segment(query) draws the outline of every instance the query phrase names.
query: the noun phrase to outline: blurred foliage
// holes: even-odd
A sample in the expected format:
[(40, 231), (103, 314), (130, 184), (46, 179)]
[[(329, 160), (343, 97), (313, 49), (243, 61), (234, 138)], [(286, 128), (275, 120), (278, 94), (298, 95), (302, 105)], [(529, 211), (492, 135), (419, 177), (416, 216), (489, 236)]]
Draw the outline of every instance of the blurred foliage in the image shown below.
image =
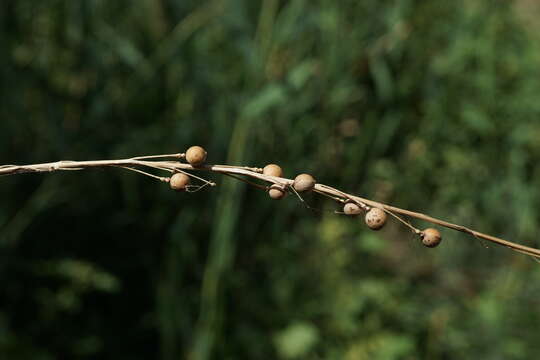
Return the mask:
[[(273, 161), (283, 165), (288, 176), (310, 171), (323, 183), (538, 247), (540, 159), (539, 49), (531, 1), (481, 0), (473, 1), (281, 0), (137, 0), (3, 0), (0, 4), (0, 164), (41, 162), (54, 160), (115, 158), (182, 151), (194, 143), (208, 148), (210, 162), (262, 166)], [(305, 200), (322, 212), (307, 211), (292, 195), (278, 204), (256, 189), (219, 177), (219, 188), (193, 194), (173, 194), (164, 185), (118, 169), (78, 173), (2, 177), (0, 188), (0, 353), (2, 359), (389, 359), (530, 359), (540, 356), (537, 329), (539, 324), (540, 266), (530, 259), (452, 231), (443, 231), (444, 243), (435, 250), (424, 249), (401, 225), (393, 223), (379, 233), (368, 232), (359, 220), (334, 215), (335, 204), (309, 195)]]

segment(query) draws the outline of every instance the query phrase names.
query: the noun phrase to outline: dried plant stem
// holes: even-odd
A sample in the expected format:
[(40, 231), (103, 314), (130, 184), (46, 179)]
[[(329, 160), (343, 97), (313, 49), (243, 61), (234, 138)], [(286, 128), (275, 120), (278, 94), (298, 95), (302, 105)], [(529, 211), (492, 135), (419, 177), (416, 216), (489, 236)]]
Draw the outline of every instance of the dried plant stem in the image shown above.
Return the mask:
[(128, 170), (136, 172), (140, 174), (159, 180), (163, 182), (168, 182), (168, 178), (164, 177), (157, 176), (147, 172), (137, 169), (125, 166), (117, 166), (117, 167)]
[[(174, 154), (141, 156), (126, 159), (114, 160), (82, 161), (61, 161), (30, 165), (6, 165), (0, 166), (0, 176), (28, 173), (34, 173), (79, 170), (92, 168), (115, 167), (125, 168), (162, 181), (168, 181), (168, 179), (148, 173), (137, 168), (147, 168), (165, 171), (172, 173), (177, 172), (183, 172), (204, 182), (204, 186), (216, 184), (184, 171), (204, 171), (225, 174), (240, 180), (239, 176), (248, 177), (271, 184), (278, 184), (285, 188), (291, 188), (295, 180), (262, 174), (262, 169), (242, 166), (220, 165), (205, 165), (197, 167), (179, 161), (185, 158), (183, 153)], [(540, 259), (540, 249), (532, 248), (486, 234), (421, 213), (403, 209), (343, 192), (339, 190), (323, 184), (316, 184), (314, 188), (315, 192), (341, 203), (348, 201), (353, 201), (363, 208), (372, 207), (377, 207), (387, 212), (412, 230), (416, 235), (422, 232), (395, 214), (421, 220), (468, 234), (474, 237), (504, 246), (517, 252), (532, 256)], [(266, 189), (267, 187), (242, 178), (242, 180), (251, 185)], [(149, 160), (154, 159), (164, 159), (167, 158), (175, 160)]]

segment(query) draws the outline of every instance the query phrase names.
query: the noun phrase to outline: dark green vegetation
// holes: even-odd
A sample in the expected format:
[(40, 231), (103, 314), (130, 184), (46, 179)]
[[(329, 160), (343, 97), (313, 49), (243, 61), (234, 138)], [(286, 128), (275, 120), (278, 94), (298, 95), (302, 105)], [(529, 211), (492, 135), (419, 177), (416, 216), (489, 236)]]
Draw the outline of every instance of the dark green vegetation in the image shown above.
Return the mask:
[[(207, 147), (210, 162), (262, 166), (272, 161), (281, 164), (288, 178), (307, 171), (324, 183), (377, 200), (427, 213), (532, 246), (539, 246), (540, 176), (540, 51), (531, 28), (529, 2), (489, 0), (426, 1), (334, 0), (257, 1), (247, 0), (179, 1), (169, 0), (1, 0), (0, 5), (0, 164), (112, 158), (183, 151), (193, 143)], [(426, 249), (404, 227), (392, 221), (380, 234), (368, 231), (362, 221), (332, 214), (334, 203), (308, 195), (305, 200), (324, 211), (312, 213), (291, 196), (278, 202), (242, 183), (211, 176), (220, 186), (194, 194), (175, 194), (164, 184), (121, 170), (112, 169), (45, 175), (0, 177), (0, 359), (420, 359), (532, 359), (540, 357), (540, 265), (529, 258), (452, 231), (443, 231), (444, 241), (437, 249)]]

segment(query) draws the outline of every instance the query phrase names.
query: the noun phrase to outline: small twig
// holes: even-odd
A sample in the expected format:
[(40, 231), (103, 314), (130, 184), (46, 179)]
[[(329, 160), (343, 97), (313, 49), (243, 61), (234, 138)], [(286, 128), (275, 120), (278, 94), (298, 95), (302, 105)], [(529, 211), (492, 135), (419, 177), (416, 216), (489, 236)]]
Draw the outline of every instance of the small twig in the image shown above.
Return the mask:
[(408, 222), (404, 220), (400, 217), (395, 214), (391, 211), (384, 209), (383, 209), (385, 212), (389, 214), (407, 227), (415, 234), (420, 234), (421, 232), (421, 231), (413, 226)]
[(250, 185), (258, 188), (262, 190), (267, 191), (268, 189), (268, 187), (264, 186), (248, 180), (232, 174), (224, 173), (224, 175), (226, 175), (230, 177), (243, 182)]
[(243, 169), (254, 172), (261, 173), (262, 173), (263, 169), (261, 168), (252, 167), (242, 166), (223, 165), (222, 165), (218, 165), (222, 168), (230, 168), (239, 169)]
[(142, 156), (131, 158), (134, 160), (144, 160), (148, 159), (167, 158), (174, 158), (183, 159), (185, 158), (185, 154), (183, 153), (178, 153), (174, 154), (168, 154), (160, 155)]
[(145, 175), (163, 182), (168, 182), (169, 180), (169, 178), (157, 176), (144, 171), (129, 167), (125, 166), (115, 166), (117, 167), (132, 171)]
[(205, 184), (204, 186), (208, 185), (214, 187), (212, 186), (216, 186), (216, 183), (212, 182), (200, 177), (185, 171), (179, 170), (177, 170), (177, 171), (186, 175), (192, 177), (201, 181)]
[(310, 210), (317, 212), (322, 212), (322, 210), (320, 209), (318, 209), (309, 205), (303, 198), (296, 190), (292, 185), (288, 185), (289, 188), (291, 192), (293, 192), (305, 207)]
[[(186, 187), (186, 191), (192, 193), (193, 193), (197, 192), (201, 190), (207, 186), (213, 186), (216, 184), (209, 182), (207, 182), (202, 185), (189, 185)], [(196, 190), (191, 190), (193, 188)], [(209, 185), (212, 184), (214, 185)]]
[(316, 190), (313, 191), (321, 195), (331, 199), (337, 202), (343, 203), (347, 202), (347, 200), (340, 197), (335, 196), (328, 194), (327, 193)]

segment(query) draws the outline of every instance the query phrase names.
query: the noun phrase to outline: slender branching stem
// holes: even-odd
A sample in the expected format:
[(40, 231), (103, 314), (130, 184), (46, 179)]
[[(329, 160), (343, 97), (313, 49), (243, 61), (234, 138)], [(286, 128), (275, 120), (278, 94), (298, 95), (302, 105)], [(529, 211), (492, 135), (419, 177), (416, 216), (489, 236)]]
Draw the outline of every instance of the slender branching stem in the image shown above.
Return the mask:
[[(268, 185), (277, 184), (286, 189), (293, 189), (294, 180), (286, 178), (267, 175), (263, 174), (261, 168), (240, 166), (222, 165), (211, 165), (193, 166), (188, 163), (180, 162), (186, 158), (184, 152), (175, 154), (140, 156), (126, 159), (112, 160), (80, 161), (61, 161), (29, 165), (0, 165), (0, 176), (12, 175), (26, 173), (35, 173), (65, 171), (75, 171), (93, 168), (113, 167), (122, 168), (166, 182), (168, 178), (154, 175), (139, 169), (144, 168), (165, 171), (170, 173), (181, 172), (204, 182), (204, 185), (194, 187), (199, 190), (206, 186), (215, 186), (214, 182), (208, 181), (191, 173), (195, 171), (202, 171), (225, 174), (259, 188), (267, 189)], [(364, 210), (374, 207), (380, 208), (395, 218), (409, 228), (416, 234), (421, 234), (422, 232), (403, 219), (399, 215), (420, 220), (468, 234), (478, 239), (482, 239), (511, 249), (519, 253), (529, 255), (535, 258), (540, 258), (540, 250), (476, 231), (464, 226), (456, 224), (421, 213), (403, 209), (347, 193), (329, 186), (317, 183), (313, 190), (317, 193), (340, 203), (352, 201), (359, 205)], [(243, 178), (243, 176), (266, 183), (261, 185)], [(299, 199), (303, 200), (299, 194)]]

